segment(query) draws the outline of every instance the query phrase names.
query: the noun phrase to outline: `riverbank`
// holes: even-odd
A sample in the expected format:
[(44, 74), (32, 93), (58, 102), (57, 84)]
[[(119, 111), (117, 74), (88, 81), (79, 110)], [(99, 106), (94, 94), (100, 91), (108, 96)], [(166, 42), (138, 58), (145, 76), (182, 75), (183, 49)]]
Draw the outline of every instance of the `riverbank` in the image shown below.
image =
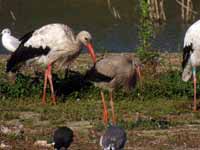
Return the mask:
[[(7, 80), (5, 72), (5, 63), (8, 55), (0, 56), (0, 93), (0, 125), (12, 129), (20, 126), (20, 133), (5, 134), (0, 131), (0, 141), (13, 147), (11, 149), (19, 150), (24, 149), (53, 149), (34, 146), (35, 141), (40, 140), (46, 140), (50, 142), (53, 131), (58, 126), (66, 125), (72, 128), (75, 133), (74, 143), (70, 147), (71, 150), (87, 149), (88, 150), (100, 150), (99, 143), (99, 139), (104, 130), (102, 119), (102, 107), (99, 94), (99, 90), (83, 80), (83, 76), (87, 69), (91, 67), (92, 61), (86, 54), (82, 54), (74, 63), (67, 74), (54, 70), (54, 80), (58, 103), (55, 107), (50, 104), (50, 95), (48, 95), (48, 103), (44, 106), (41, 105), (41, 100), (43, 75), (39, 73), (35, 75), (31, 68), (26, 68), (28, 71), (23, 72), (17, 76), (15, 84), (10, 84)], [(165, 53), (158, 59), (156, 64), (146, 64), (142, 66), (142, 84), (137, 86), (135, 90), (129, 93), (124, 93), (121, 91), (115, 93), (115, 105), (118, 123), (126, 129), (128, 135), (128, 139), (125, 150), (158, 150), (162, 149), (167, 150), (172, 149), (179, 150), (186, 149), (195, 150), (199, 149), (200, 133), (200, 112), (192, 113), (192, 98), (193, 94), (192, 87), (192, 82), (184, 83), (181, 79), (181, 54), (173, 53)], [(198, 86), (196, 91), (200, 91), (200, 86)], [(102, 57), (99, 53), (98, 58)]]

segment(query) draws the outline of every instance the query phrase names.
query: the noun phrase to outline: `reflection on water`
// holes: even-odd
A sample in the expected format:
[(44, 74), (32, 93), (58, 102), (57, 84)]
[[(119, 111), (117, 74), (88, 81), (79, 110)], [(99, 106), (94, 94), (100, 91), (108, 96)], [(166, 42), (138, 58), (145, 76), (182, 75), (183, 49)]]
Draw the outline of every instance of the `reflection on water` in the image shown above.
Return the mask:
[[(0, 29), (7, 27), (11, 28), (14, 32), (13, 34), (18, 37), (31, 30), (39, 27), (45, 24), (58, 22), (61, 23), (66, 23), (74, 29), (76, 33), (81, 30), (87, 30), (92, 33), (96, 50), (103, 51), (133, 51), (137, 46), (138, 40), (137, 36), (138, 18), (138, 5), (137, 0), (122, 0), (124, 1), (116, 0), (61, 0), (57, 1), (53, 0), (5, 0), (0, 0)], [(180, 13), (180, 6), (173, 0), (168, 0), (164, 6), (166, 11), (167, 22), (161, 26), (156, 30), (156, 37), (152, 41), (153, 47), (157, 49), (168, 51), (177, 51), (181, 50), (184, 33), (188, 26), (182, 24)], [(195, 10), (199, 10), (200, 5), (200, 1), (196, 0), (193, 0), (195, 8)], [(6, 51), (4, 50), (0, 50), (0, 54)], [(2, 49), (2, 45), (0, 45), (0, 49)]]

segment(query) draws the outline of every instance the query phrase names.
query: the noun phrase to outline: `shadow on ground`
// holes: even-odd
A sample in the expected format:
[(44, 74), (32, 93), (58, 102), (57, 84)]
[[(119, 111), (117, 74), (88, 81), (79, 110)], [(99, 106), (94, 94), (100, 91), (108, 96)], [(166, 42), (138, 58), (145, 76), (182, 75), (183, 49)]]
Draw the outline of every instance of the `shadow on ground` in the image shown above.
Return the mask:
[[(0, 96), (11, 97), (24, 97), (28, 96), (29, 97), (35, 95), (42, 95), (43, 90), (44, 74), (39, 72), (37, 72), (34, 76), (26, 75), (25, 75), (21, 73), (16, 74), (15, 80), (14, 84), (9, 81), (4, 81), (0, 83)], [(53, 76), (52, 74), (53, 78), (54, 89), (57, 97), (62, 98), (60, 99), (64, 101), (66, 97), (70, 95), (70, 94), (83, 92), (90, 88), (92, 85), (89, 81), (85, 80), (85, 79), (84, 75), (79, 73), (79, 72), (68, 70), (69, 71), (65, 72), (63, 77), (59, 77), (59, 75), (54, 73)], [(47, 90), (48, 95), (50, 92), (49, 86)]]
[(90, 87), (91, 89), (92, 83), (87, 80), (86, 80), (84, 75), (79, 73), (79, 72), (68, 70), (70, 71), (65, 72), (64, 78), (59, 78), (57, 74), (53, 74), (53, 77), (56, 95), (57, 96), (61, 97), (63, 101), (64, 101), (67, 96), (75, 92), (86, 92)]

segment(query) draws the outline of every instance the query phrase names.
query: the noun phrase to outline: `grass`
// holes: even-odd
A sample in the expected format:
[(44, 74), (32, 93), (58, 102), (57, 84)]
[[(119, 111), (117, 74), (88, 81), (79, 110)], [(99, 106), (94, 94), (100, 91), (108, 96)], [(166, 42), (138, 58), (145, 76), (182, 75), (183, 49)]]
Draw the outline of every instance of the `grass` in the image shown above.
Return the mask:
[[(52, 106), (50, 103), (44, 106), (41, 103), (40, 98), (36, 101), (32, 101), (29, 99), (12, 100), (8, 99), (5, 101), (0, 101), (1, 105), (0, 107), (1, 111), (6, 111), (0, 114), (1, 118), (7, 119), (9, 120), (15, 118), (19, 118), (12, 112), (33, 112), (37, 113), (41, 115), (40, 120), (49, 120), (53, 122), (55, 120), (59, 122), (59, 120), (76, 121), (86, 120), (93, 121), (97, 121), (100, 119), (102, 108), (100, 99), (98, 100), (90, 100), (86, 99), (78, 101), (74, 100), (69, 100), (65, 102), (59, 102), (56, 106)], [(128, 101), (124, 102), (116, 101), (115, 102), (116, 113), (118, 114), (118, 119), (120, 120), (124, 119), (131, 120), (132, 115), (137, 113), (141, 113), (141, 114), (146, 116), (150, 116), (154, 118), (158, 118), (169, 114), (176, 115), (183, 113), (191, 112), (189, 107), (183, 108), (183, 104), (188, 103), (188, 100), (179, 100), (175, 102), (174, 100), (147, 100), (145, 101), (136, 100), (132, 101)], [(178, 110), (177, 107), (182, 107), (182, 110)], [(15, 106), (14, 108), (10, 106)], [(200, 117), (197, 115), (198, 119)]]
[[(81, 73), (76, 71), (80, 69), (76, 65), (77, 70), (73, 69), (67, 74), (54, 71), (54, 81), (58, 103), (56, 106), (51, 105), (50, 92), (48, 89), (47, 105), (41, 105), (41, 97), (43, 85), (43, 75), (41, 74), (34, 76), (24, 73), (18, 74), (16, 78), (16, 82), (13, 84), (6, 80), (6, 74), (0, 70), (0, 109), (2, 113), (0, 113), (0, 124), (10, 124), (13, 120), (17, 120), (24, 125), (25, 131), (22, 139), (17, 139), (15, 142), (13, 137), (5, 136), (0, 135), (0, 140), (6, 140), (15, 145), (17, 150), (19, 145), (23, 143), (25, 148), (29, 144), (39, 139), (48, 139), (50, 142), (53, 130), (58, 126), (69, 125), (75, 129), (77, 141), (72, 145), (72, 149), (76, 149), (80, 144), (82, 149), (88, 145), (93, 149), (99, 149), (98, 144), (98, 139), (105, 128), (102, 121), (102, 107), (99, 90), (90, 83), (84, 80), (84, 70), (88, 67), (83, 65), (84, 59), (80, 58), (83, 62), (81, 68)], [(192, 140), (199, 139), (200, 135), (192, 131), (200, 128), (200, 112), (192, 113), (192, 101), (193, 95), (192, 82), (185, 83), (181, 81), (181, 72), (178, 66), (179, 63), (174, 63), (172, 59), (174, 55), (172, 55), (168, 58), (162, 58), (164, 63), (155, 67), (156, 71), (145, 65), (142, 72), (143, 77), (142, 84), (138, 84), (134, 90), (128, 93), (119, 90), (114, 93), (115, 109), (119, 126), (124, 127), (128, 132), (129, 142), (127, 147), (142, 147), (145, 149), (169, 149), (175, 146), (181, 147), (179, 140), (187, 143), (188, 147), (192, 147)], [(0, 62), (0, 69), (4, 68), (5, 62)], [(156, 143), (158, 139), (161, 140), (159, 145), (152, 144), (151, 141)], [(108, 93), (105, 92), (107, 104), (109, 105), (108, 98)], [(111, 110), (109, 106), (109, 116), (111, 117)], [(191, 134), (191, 139), (185, 138)], [(200, 91), (200, 87), (198, 84), (197, 91)], [(188, 125), (195, 128), (187, 128)], [(149, 143), (148, 148), (145, 144)], [(72, 123), (79, 123), (79, 125)], [(169, 64), (172, 63), (173, 67)]]

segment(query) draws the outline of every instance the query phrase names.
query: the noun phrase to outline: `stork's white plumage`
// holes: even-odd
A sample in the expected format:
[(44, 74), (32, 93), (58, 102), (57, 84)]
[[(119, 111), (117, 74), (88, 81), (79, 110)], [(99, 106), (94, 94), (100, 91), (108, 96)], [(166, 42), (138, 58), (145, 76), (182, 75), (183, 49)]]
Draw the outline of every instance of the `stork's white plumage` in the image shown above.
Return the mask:
[(11, 34), (11, 30), (7, 28), (5, 29), (3, 29), (1, 33), (2, 35), (2, 44), (8, 51), (13, 52), (17, 49), (20, 44), (20, 40), (19, 40), (13, 36)]
[(193, 109), (195, 112), (197, 108), (196, 105), (196, 67), (199, 66), (200, 66), (200, 19), (190, 26), (186, 32), (184, 39), (183, 57), (182, 68), (183, 66), (182, 80), (184, 81), (188, 81), (191, 77), (193, 73), (194, 89), (194, 104)]
[(92, 38), (89, 32), (85, 31), (80, 31), (76, 37), (71, 28), (66, 25), (62, 24), (48, 24), (34, 31), (29, 32), (20, 39), (21, 43), (17, 49), (12, 55), (8, 61), (7, 66), (7, 72), (11, 71), (12, 72), (16, 72), (20, 65), (24, 62), (35, 62), (47, 66), (45, 73), (44, 87), (42, 103), (46, 103), (46, 91), (47, 79), (49, 80), (51, 91), (53, 103), (56, 104), (55, 99), (53, 85), (52, 81), (51, 68), (52, 64), (57, 63), (61, 66), (65, 66), (66, 65), (77, 57), (80, 53), (83, 46), (86, 46), (88, 49), (94, 62), (96, 62), (96, 56), (94, 52), (93, 48), (91, 44), (91, 40)]

